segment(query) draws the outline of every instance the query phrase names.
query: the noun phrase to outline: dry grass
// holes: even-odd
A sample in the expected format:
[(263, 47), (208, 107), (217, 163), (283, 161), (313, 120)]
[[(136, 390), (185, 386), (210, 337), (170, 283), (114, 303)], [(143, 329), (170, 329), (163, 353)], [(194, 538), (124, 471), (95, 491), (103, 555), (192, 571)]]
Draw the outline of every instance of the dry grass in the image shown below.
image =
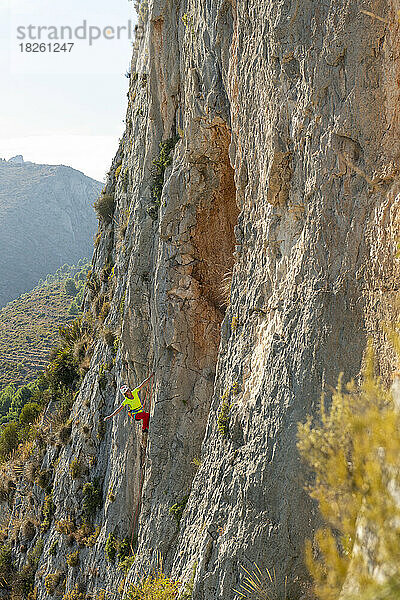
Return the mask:
[(232, 285), (233, 271), (231, 270), (224, 274), (220, 287), (220, 293), (221, 299), (223, 306), (227, 307), (230, 305), (231, 291)]
[(249, 571), (243, 567), (242, 568), (246, 575), (243, 581), (240, 585), (240, 590), (233, 590), (238, 594), (238, 598), (242, 598), (248, 600), (288, 600), (287, 595), (287, 578), (285, 578), (283, 582), (277, 580), (275, 569), (271, 571), (267, 568), (264, 573), (255, 563), (254, 571)]

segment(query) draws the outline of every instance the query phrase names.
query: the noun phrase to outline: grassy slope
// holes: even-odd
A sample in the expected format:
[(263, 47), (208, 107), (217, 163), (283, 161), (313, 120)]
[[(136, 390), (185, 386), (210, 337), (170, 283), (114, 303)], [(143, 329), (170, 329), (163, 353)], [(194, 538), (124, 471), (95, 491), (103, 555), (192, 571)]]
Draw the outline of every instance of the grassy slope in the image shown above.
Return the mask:
[[(78, 267), (71, 267), (65, 274), (59, 275), (59, 280), (51, 281), (52, 277), (48, 277), (48, 282), (21, 296), (0, 310), (0, 390), (11, 382), (17, 387), (30, 382), (37, 376), (37, 372), (43, 369), (47, 365), (50, 349), (58, 344), (58, 327), (77, 318), (67, 312), (75, 297), (65, 294), (65, 281), (79, 271)], [(83, 285), (83, 281), (77, 283)]]

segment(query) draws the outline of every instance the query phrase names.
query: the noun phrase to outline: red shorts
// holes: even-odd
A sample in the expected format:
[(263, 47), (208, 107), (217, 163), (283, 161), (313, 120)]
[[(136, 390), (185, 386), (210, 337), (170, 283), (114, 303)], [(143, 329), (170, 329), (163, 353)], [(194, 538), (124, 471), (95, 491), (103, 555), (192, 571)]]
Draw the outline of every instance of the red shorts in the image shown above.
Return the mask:
[(129, 415), (135, 420), (138, 421), (142, 420), (142, 429), (144, 430), (148, 429), (150, 416), (150, 413), (144, 411), (138, 412), (133, 411), (129, 411)]

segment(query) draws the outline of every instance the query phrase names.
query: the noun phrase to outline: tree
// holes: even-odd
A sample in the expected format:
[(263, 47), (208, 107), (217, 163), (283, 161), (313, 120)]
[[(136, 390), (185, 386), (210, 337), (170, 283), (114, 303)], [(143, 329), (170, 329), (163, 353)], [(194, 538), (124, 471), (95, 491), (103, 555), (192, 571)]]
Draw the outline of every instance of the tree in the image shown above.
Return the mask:
[(29, 402), (22, 408), (19, 419), (21, 425), (25, 425), (29, 424), (35, 421), (40, 414), (41, 410), (40, 405), (35, 402)]
[(68, 278), (65, 283), (65, 290), (66, 294), (73, 296), (77, 296), (76, 295), (78, 292), (76, 285), (73, 279), (72, 278)]
[(0, 454), (1, 458), (7, 458), (12, 451), (17, 448), (19, 444), (18, 431), (18, 427), (16, 422), (12, 421), (4, 427), (1, 433), (0, 438)]

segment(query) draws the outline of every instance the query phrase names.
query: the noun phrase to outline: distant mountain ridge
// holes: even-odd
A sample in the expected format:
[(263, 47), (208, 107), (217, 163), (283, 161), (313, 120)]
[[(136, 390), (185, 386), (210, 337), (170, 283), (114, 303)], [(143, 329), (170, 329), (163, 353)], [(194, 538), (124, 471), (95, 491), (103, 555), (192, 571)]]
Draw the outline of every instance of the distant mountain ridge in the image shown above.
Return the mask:
[(90, 256), (93, 248), (93, 238), (97, 225), (96, 217), (92, 206), (102, 187), (101, 183), (70, 167), (59, 165), (42, 165), (24, 161), (22, 156), (18, 155), (8, 161), (0, 160), (0, 307), (35, 285), (39, 279), (66, 263), (74, 264), (83, 256)]

